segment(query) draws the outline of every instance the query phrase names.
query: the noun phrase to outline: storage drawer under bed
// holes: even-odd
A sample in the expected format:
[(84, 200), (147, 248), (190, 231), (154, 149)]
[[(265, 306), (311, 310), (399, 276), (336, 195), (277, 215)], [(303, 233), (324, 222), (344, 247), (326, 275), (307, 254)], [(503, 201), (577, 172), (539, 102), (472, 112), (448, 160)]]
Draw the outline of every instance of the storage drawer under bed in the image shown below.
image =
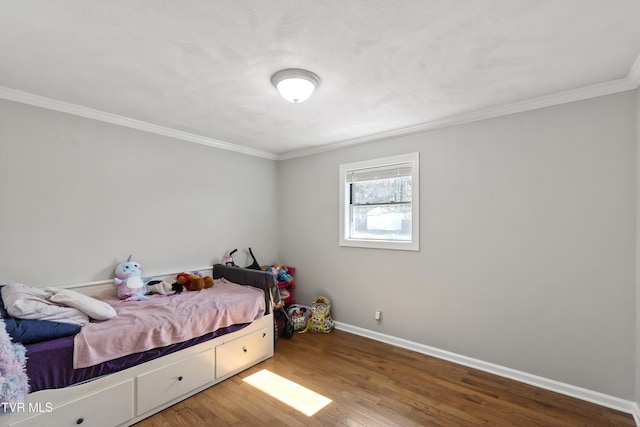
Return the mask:
[(213, 371), (213, 365), (214, 349), (210, 349), (186, 358), (181, 361), (173, 363), (147, 373), (137, 376), (137, 415), (143, 414), (157, 407), (160, 403), (170, 401), (214, 380)]
[[(110, 427), (124, 423), (133, 418), (133, 378), (121, 383), (65, 404), (50, 409), (46, 403), (30, 406), (26, 410), (37, 410), (43, 412), (38, 415), (9, 425), (15, 427), (69, 426)], [(106, 406), (105, 402), (110, 402)]]
[(263, 358), (267, 357), (272, 347), (273, 339), (265, 327), (249, 334), (223, 344), (216, 346), (215, 351), (216, 368), (215, 371), (217, 379), (227, 376), (251, 365)]

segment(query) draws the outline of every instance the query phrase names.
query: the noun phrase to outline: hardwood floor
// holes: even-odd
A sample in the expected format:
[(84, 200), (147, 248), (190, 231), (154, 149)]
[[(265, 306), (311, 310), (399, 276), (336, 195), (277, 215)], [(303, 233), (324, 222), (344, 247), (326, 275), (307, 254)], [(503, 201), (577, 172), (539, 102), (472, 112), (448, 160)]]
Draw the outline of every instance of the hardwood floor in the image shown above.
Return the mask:
[[(334, 331), (329, 334), (295, 334), (291, 340), (278, 339), (274, 357), (163, 411), (137, 424), (138, 427), (223, 426), (227, 425), (250, 426), (467, 426), (478, 425), (501, 426), (635, 426), (632, 416), (573, 398), (472, 369), (341, 331)], [(250, 386), (243, 379), (264, 369), (295, 382), (333, 401), (310, 417)]]

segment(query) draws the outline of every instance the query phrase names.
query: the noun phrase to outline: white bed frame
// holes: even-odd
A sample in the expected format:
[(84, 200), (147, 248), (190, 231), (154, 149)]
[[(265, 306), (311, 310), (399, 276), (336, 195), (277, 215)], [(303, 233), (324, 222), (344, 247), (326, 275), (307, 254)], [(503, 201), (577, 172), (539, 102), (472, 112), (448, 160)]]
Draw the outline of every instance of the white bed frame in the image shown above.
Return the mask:
[[(68, 426), (73, 425), (110, 427), (131, 425), (273, 356), (274, 352), (274, 328), (273, 310), (243, 329), (112, 374), (81, 384), (53, 390), (44, 390), (29, 394), (23, 405), (16, 406), (11, 414), (0, 415), (0, 426), (32, 427), (51, 426)], [(73, 288), (92, 296), (115, 295), (113, 286), (102, 282)]]

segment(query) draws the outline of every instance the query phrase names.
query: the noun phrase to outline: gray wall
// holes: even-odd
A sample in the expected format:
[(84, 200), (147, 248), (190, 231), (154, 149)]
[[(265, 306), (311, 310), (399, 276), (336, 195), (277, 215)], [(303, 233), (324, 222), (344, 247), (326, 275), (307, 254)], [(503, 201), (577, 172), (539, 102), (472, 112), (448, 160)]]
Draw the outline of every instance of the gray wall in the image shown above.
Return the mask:
[[(338, 321), (626, 399), (634, 399), (635, 347), (636, 101), (633, 91), (417, 134), (280, 162), (278, 184), (282, 200), (280, 258), (297, 267), (297, 300), (308, 304), (315, 295), (326, 295), (332, 302), (332, 312)], [(338, 247), (338, 164), (415, 151), (420, 151), (420, 252), (412, 252)], [(383, 310), (383, 322), (374, 321), (374, 310)]]
[(239, 248), (238, 264), (248, 265), (246, 248), (251, 246), (261, 264), (274, 262), (278, 255), (276, 162), (195, 144), (38, 108), (0, 100), (0, 282), (18, 281), (39, 286), (84, 282), (111, 278), (116, 264), (132, 253), (147, 274), (159, 274), (178, 270), (204, 267), (221, 260), (228, 249)]
[[(364, 145), (278, 163), (6, 101), (0, 101), (0, 281), (19, 281), (41, 286), (112, 278), (114, 265), (132, 252), (148, 274), (200, 267), (220, 260), (228, 249), (253, 247), (261, 264), (282, 261), (297, 266), (297, 300), (308, 303), (317, 294), (331, 298), (335, 319), (346, 323), (627, 399), (634, 398), (634, 385), (640, 390), (636, 342), (640, 342), (640, 332), (636, 332), (636, 247), (637, 197), (638, 93), (633, 91)], [(338, 247), (338, 164), (414, 151), (421, 153), (421, 252), (410, 252)], [(383, 322), (373, 320), (374, 310), (383, 310)]]

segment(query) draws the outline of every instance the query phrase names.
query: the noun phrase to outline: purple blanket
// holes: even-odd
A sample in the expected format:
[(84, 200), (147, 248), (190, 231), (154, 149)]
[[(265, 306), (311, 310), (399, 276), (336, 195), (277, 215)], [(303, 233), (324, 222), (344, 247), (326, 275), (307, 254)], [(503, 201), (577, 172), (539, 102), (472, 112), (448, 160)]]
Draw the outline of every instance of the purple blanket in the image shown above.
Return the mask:
[(62, 388), (125, 369), (163, 356), (215, 338), (219, 336), (239, 330), (249, 324), (243, 324), (220, 329), (212, 333), (180, 343), (129, 355), (85, 368), (73, 369), (73, 346), (74, 337), (70, 336), (54, 340), (46, 341), (27, 345), (27, 372), (29, 380), (30, 392), (35, 392), (40, 390)]
[(102, 322), (92, 322), (84, 326), (74, 340), (74, 368), (83, 368), (131, 354), (186, 341), (235, 324), (249, 323), (263, 315), (266, 308), (264, 294), (261, 290), (248, 286), (237, 285), (224, 279), (218, 279), (212, 288), (172, 295), (157, 295), (146, 301), (123, 301), (115, 299), (106, 300), (116, 309), (117, 317)]

